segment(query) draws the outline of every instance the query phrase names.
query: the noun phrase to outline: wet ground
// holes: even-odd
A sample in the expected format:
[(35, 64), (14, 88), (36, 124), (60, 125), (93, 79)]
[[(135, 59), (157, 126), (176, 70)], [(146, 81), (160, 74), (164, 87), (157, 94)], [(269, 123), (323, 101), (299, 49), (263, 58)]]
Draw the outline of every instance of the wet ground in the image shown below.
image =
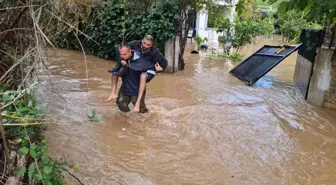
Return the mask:
[[(290, 56), (253, 86), (248, 86), (228, 73), (237, 63), (209, 58), (204, 52), (199, 55), (191, 55), (189, 51), (193, 46), (189, 45), (186, 55), (186, 70), (175, 74), (161, 74), (148, 84), (146, 103), (151, 113), (143, 114), (119, 112), (114, 102), (104, 103), (110, 92), (110, 75), (105, 71), (115, 64), (111, 61), (104, 60), (91, 56), (87, 56), (87, 72), (83, 54), (77, 51), (59, 50), (48, 50), (50, 76), (41, 76), (43, 82), (40, 88), (40, 99), (48, 103), (47, 116), (57, 121), (49, 125), (46, 134), (52, 155), (66, 159), (80, 169), (76, 175), (86, 184), (93, 185), (125, 184), (130, 185), (203, 184), (210, 185), (262, 185), (297, 185), (336, 184), (336, 112), (326, 109), (312, 106), (305, 102), (297, 87), (293, 83), (293, 79), (296, 54)], [(242, 53), (246, 58), (264, 44), (278, 44), (278, 41), (261, 39), (254, 44), (243, 49)], [(96, 108), (98, 114), (102, 115), (102, 123), (88, 123), (87, 113)], [(69, 184), (78, 185), (74, 179), (69, 178)]]

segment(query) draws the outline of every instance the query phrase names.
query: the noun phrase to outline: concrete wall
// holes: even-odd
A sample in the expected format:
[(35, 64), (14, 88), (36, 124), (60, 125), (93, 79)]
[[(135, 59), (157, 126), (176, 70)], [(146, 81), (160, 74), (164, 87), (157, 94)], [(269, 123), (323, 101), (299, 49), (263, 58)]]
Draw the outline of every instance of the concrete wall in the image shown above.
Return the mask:
[(317, 56), (316, 56), (314, 65), (313, 72), (309, 86), (308, 95), (307, 101), (314, 105), (320, 106), (324, 106), (330, 108), (336, 108), (336, 67), (335, 60), (332, 64), (332, 56), (335, 50), (331, 49), (319, 48), (317, 51)]
[(331, 61), (331, 67), (330, 74), (331, 78), (330, 83), (329, 90), (325, 93), (324, 98), (324, 106), (329, 108), (336, 109), (336, 62), (335, 57), (334, 61)]
[(166, 72), (170, 73), (174, 73), (174, 72), (178, 71), (178, 57), (180, 49), (179, 41), (179, 37), (176, 37), (175, 42), (175, 48), (174, 45), (174, 40), (169, 40), (165, 42), (165, 58), (167, 59), (168, 63), (167, 67), (165, 71)]

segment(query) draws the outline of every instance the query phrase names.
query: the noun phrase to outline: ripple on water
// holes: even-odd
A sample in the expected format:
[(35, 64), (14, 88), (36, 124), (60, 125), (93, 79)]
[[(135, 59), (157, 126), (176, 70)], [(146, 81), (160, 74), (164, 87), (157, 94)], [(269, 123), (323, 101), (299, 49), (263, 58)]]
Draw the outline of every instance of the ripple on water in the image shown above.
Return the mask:
[[(232, 185), (269, 184), (290, 185), (305, 184), (335, 184), (336, 170), (336, 132), (334, 112), (329, 112), (307, 104), (298, 90), (287, 80), (292, 78), (288, 74), (276, 69), (262, 79), (254, 86), (250, 87), (228, 74), (228, 66), (219, 61), (201, 58), (197, 55), (190, 56), (186, 55), (186, 70), (175, 75), (158, 75), (149, 86), (146, 100), (150, 114), (120, 113), (115, 104), (102, 102), (109, 92), (110, 75), (105, 71), (114, 63), (88, 56), (88, 66), (95, 70), (85, 71), (82, 53), (58, 49), (57, 60), (50, 60), (52, 68), (55, 75), (50, 76), (52, 83), (46, 82), (42, 84), (40, 93), (48, 104), (49, 117), (68, 122), (48, 125), (47, 133), (51, 155), (64, 157), (81, 170), (76, 175), (86, 184), (106, 185), (111, 184), (168, 184), (227, 184)], [(103, 114), (102, 123), (98, 124), (87, 122), (86, 111), (96, 107), (97, 114)], [(88, 88), (80, 83), (85, 83), (86, 71), (90, 74)], [(252, 54), (259, 47), (244, 47)], [(277, 68), (288, 70), (288, 65), (284, 66), (280, 64)], [(62, 70), (72, 72), (62, 74)]]
[(245, 106), (246, 105), (252, 105), (264, 103), (264, 99), (254, 96), (249, 95), (242, 93), (236, 92), (238, 93), (232, 94), (231, 92), (229, 93), (225, 93), (217, 94), (210, 96), (209, 97), (207, 101), (208, 102), (212, 104), (220, 105), (220, 104), (239, 105)]

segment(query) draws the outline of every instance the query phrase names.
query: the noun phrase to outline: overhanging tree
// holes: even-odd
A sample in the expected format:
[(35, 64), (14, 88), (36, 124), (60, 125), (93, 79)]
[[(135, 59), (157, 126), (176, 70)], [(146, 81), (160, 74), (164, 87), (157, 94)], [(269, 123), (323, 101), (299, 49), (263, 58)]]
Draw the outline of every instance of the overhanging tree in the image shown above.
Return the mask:
[[(279, 4), (278, 11), (280, 13), (284, 13), (292, 10), (296, 10), (303, 11), (307, 20), (313, 22), (320, 23), (318, 24), (324, 25), (325, 28), (332, 29), (335, 31), (336, 15), (336, 1), (334, 0), (285, 0)], [(336, 51), (335, 49), (333, 55), (332, 59), (333, 63), (336, 63)], [(274, 3), (280, 1), (278, 0), (268, 0), (269, 2)]]

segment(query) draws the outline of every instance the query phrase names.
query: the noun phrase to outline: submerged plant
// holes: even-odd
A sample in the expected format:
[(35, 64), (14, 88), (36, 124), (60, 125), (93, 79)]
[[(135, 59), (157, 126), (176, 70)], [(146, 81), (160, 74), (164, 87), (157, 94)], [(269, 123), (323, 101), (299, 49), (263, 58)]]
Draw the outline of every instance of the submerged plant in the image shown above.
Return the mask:
[(98, 123), (101, 122), (101, 114), (98, 114), (97, 116), (96, 109), (92, 109), (91, 111), (91, 115), (88, 115), (89, 120), (90, 122), (94, 122)]

